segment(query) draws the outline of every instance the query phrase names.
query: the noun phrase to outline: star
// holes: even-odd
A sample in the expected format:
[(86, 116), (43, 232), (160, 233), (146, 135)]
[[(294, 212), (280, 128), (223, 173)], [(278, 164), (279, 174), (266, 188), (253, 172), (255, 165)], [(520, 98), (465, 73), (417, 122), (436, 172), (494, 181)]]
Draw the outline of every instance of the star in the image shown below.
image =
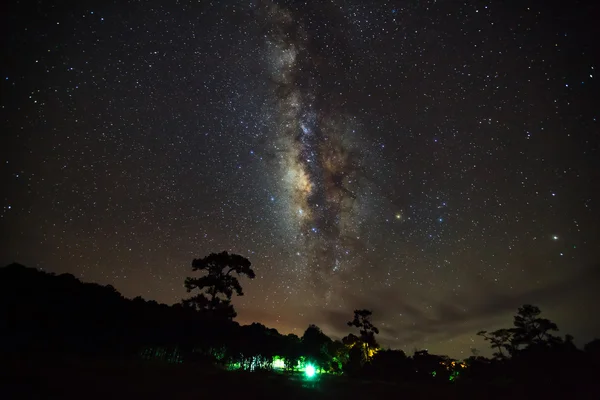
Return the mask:
[[(122, 3), (125, 9), (101, 6), (75, 13), (55, 11), (49, 21), (44, 9), (29, 8), (22, 4), (11, 11), (11, 35), (5, 39), (5, 52), (12, 55), (2, 73), (2, 160), (3, 192), (0, 219), (7, 240), (0, 241), (0, 260), (5, 264), (15, 261), (58, 274), (69, 273), (90, 282), (113, 285), (123, 296), (173, 304), (188, 296), (182, 282), (191, 274), (190, 261), (224, 249), (249, 258), (258, 277), (242, 284), (245, 297), (233, 300), (240, 324), (258, 322), (284, 333), (301, 332), (315, 320), (330, 337), (342, 338), (350, 332), (338, 320), (352, 315), (354, 307), (372, 307), (376, 323), (386, 323), (376, 341), (389, 348), (425, 348), (457, 359), (487, 322), (501, 319), (517, 294), (532, 303), (548, 304), (547, 312), (572, 324), (576, 339), (597, 334), (587, 315), (593, 306), (565, 295), (575, 289), (582, 299), (592, 298), (593, 267), (600, 260), (590, 238), (596, 238), (600, 196), (591, 184), (600, 169), (600, 155), (592, 134), (597, 127), (594, 46), (594, 17), (583, 8), (548, 5), (516, 8), (502, 2), (475, 8), (466, 3), (458, 13), (453, 2), (414, 2), (403, 8), (384, 2), (295, 2), (202, 1), (191, 8), (183, 2)], [(473, 303), (490, 313), (465, 313), (474, 332), (466, 332), (460, 318), (445, 318), (442, 333), (431, 322), (451, 310), (467, 309)], [(560, 36), (538, 29), (534, 41), (528, 28), (548, 26)], [(481, 290), (481, 281), (494, 283), (494, 290)], [(513, 29), (506, 21), (519, 21), (522, 29)], [(550, 266), (555, 284), (545, 281)]]

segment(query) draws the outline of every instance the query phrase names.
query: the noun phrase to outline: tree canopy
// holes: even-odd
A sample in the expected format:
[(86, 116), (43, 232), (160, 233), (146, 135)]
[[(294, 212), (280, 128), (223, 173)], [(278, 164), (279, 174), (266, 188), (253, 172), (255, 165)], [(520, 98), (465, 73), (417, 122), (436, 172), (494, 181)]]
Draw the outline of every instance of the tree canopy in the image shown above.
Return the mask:
[(251, 262), (242, 256), (225, 252), (213, 253), (201, 259), (194, 259), (192, 263), (192, 270), (206, 272), (202, 277), (188, 277), (185, 281), (185, 286), (188, 292), (198, 289), (200, 293), (183, 301), (187, 305), (214, 316), (232, 319), (237, 315), (231, 303), (232, 297), (234, 293), (239, 296), (243, 296), (243, 291), (238, 277), (245, 276), (251, 279), (255, 279), (255, 274), (251, 267)]
[(373, 325), (371, 321), (372, 311), (365, 309), (360, 310), (355, 310), (353, 319), (346, 324), (351, 327), (355, 327), (359, 329), (361, 343), (363, 348), (364, 358), (365, 361), (370, 361), (374, 348), (375, 350), (378, 346), (377, 342), (375, 338), (375, 334), (379, 334), (378, 328)]

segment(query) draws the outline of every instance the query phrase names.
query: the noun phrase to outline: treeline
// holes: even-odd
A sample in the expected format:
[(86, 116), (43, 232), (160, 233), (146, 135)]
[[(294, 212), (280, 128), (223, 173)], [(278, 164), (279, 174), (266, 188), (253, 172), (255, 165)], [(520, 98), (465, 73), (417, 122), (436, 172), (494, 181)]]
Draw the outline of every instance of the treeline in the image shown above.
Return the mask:
[(286, 335), (257, 323), (242, 327), (231, 319), (235, 313), (230, 302), (233, 293), (243, 294), (240, 284), (232, 275), (255, 276), (246, 260), (221, 252), (194, 262), (194, 270), (204, 272), (203, 278), (188, 278), (186, 285), (191, 290), (200, 289), (201, 293), (184, 302), (170, 306), (140, 298), (126, 299), (111, 286), (83, 283), (70, 274), (56, 275), (14, 264), (0, 269), (0, 352), (33, 356), (39, 354), (69, 354), (98, 357), (137, 357), (168, 362), (198, 364), (226, 369), (296, 371), (310, 364), (320, 373), (341, 374), (367, 379), (386, 381), (510, 383), (580, 385), (595, 382), (595, 375), (600, 369), (600, 340), (592, 341), (582, 350), (576, 347), (571, 336), (560, 337), (554, 334), (559, 328), (549, 320), (542, 318), (537, 307), (526, 305), (519, 309), (511, 327), (493, 332), (479, 332), (481, 336), (489, 341), (495, 352), (493, 359), (474, 355), (464, 360), (454, 360), (446, 356), (429, 354), (425, 349), (410, 356), (399, 350), (381, 349), (375, 340), (378, 331), (371, 321), (371, 311), (357, 310), (348, 318), (349, 331), (354, 330), (341, 340), (332, 340), (316, 326), (310, 325), (301, 337), (292, 334)]
[(183, 304), (167, 305), (145, 300), (140, 297), (126, 299), (111, 285), (103, 286), (93, 283), (83, 283), (70, 274), (56, 275), (14, 264), (0, 269), (0, 301), (2, 305), (0, 320), (0, 349), (5, 352), (31, 353), (38, 352), (72, 353), (90, 355), (117, 356), (140, 355), (150, 348), (167, 350), (167, 354), (174, 355), (177, 347), (178, 353), (186, 354), (199, 347), (213, 347), (229, 341), (232, 334), (239, 325), (232, 321), (209, 317)]

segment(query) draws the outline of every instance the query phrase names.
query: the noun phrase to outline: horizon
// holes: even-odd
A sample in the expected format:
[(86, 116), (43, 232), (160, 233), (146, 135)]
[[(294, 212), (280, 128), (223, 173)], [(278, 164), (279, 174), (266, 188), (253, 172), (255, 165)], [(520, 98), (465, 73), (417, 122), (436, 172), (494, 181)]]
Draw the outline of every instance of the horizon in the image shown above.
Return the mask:
[[(475, 354), (486, 357), (490, 357), (494, 351), (485, 341), (481, 340), (481, 348), (471, 347), (468, 354), (449, 354), (437, 352), (430, 348), (426, 347), (411, 346), (410, 344), (400, 346), (383, 342), (381, 348), (386, 349), (403, 350), (408, 357), (420, 350), (426, 350), (432, 354), (436, 354), (448, 356), (455, 359), (462, 360)], [(13, 266), (23, 267), (56, 276), (65, 275), (71, 275), (82, 284), (97, 284), (103, 286), (112, 286), (124, 299), (131, 300), (139, 298), (146, 302), (155, 301), (159, 304), (170, 306), (178, 304), (182, 304), (181, 301), (170, 303), (161, 302), (151, 298), (146, 298), (140, 295), (134, 296), (128, 296), (123, 293), (116, 287), (110, 284), (103, 284), (98, 282), (86, 281), (75, 275), (70, 273), (58, 273), (47, 271), (42, 268), (30, 267), (17, 262), (13, 262), (1, 267), (2, 268)], [(275, 327), (280, 334), (296, 334), (299, 338), (309, 325), (321, 326), (310, 322), (304, 327), (295, 327), (290, 330), (280, 330)], [(352, 328), (348, 327), (348, 332), (337, 334), (329, 332), (326, 328), (322, 331), (334, 340), (342, 340), (345, 335), (357, 332), (352, 332)], [(239, 315), (232, 319), (241, 325), (250, 325), (254, 323), (259, 323), (264, 325), (268, 328), (275, 328), (274, 327), (261, 322), (248, 319), (240, 322)], [(575, 337), (574, 342), (579, 349), (583, 348), (583, 345), (597, 338), (583, 339)], [(516, 311), (516, 307), (507, 320), (499, 322), (497, 326), (500, 326), (512, 323), (512, 316)], [(568, 330), (561, 329), (560, 323), (559, 325), (558, 336), (564, 336), (569, 333)], [(385, 328), (385, 321), (377, 321), (376, 314), (374, 320), (377, 325), (383, 322)], [(542, 317), (548, 316), (542, 309)]]

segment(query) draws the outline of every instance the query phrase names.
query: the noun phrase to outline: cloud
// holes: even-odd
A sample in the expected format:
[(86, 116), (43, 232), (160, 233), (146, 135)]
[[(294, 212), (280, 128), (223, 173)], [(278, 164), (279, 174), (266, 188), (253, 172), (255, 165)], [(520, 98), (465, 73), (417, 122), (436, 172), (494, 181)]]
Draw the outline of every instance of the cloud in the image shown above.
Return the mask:
[[(558, 321), (566, 315), (559, 310), (560, 306), (567, 309), (586, 309), (592, 316), (593, 306), (590, 296), (597, 296), (600, 268), (593, 266), (584, 269), (566, 279), (558, 280), (551, 284), (526, 291), (512, 293), (498, 290), (492, 285), (482, 284), (477, 292), (460, 296), (444, 297), (436, 301), (430, 301), (428, 309), (417, 305), (418, 300), (408, 301), (393, 290), (381, 291), (374, 296), (364, 297), (353, 294), (347, 294), (347, 303), (354, 308), (366, 308), (374, 311), (374, 321), (381, 327), (380, 342), (393, 346), (410, 345), (416, 342), (437, 340), (443, 341), (467, 334), (474, 334), (483, 329), (494, 329), (500, 326), (508, 326), (512, 324), (512, 317), (520, 306), (527, 304), (538, 305), (549, 318)], [(328, 326), (338, 335), (344, 335), (350, 331), (345, 324), (351, 317), (351, 311), (325, 310), (323, 316)], [(391, 316), (403, 315), (394, 322)]]
[[(343, 293), (344, 307), (332, 309), (300, 309), (296, 312), (277, 314), (263, 310), (243, 307), (239, 311), (238, 323), (247, 324), (256, 321), (277, 329), (282, 333), (293, 332), (300, 336), (309, 324), (315, 324), (333, 339), (339, 339), (356, 330), (346, 325), (352, 317), (354, 309), (369, 309), (373, 311), (373, 321), (380, 331), (378, 340), (382, 345), (396, 348), (420, 346), (436, 343), (442, 343), (465, 336), (474, 336), (480, 329), (491, 330), (512, 325), (512, 317), (522, 304), (533, 304), (539, 306), (546, 317), (558, 323), (559, 327), (568, 328), (560, 333), (571, 333), (578, 339), (579, 333), (589, 331), (589, 326), (582, 323), (579, 316), (586, 313), (592, 316), (596, 311), (594, 305), (599, 293), (600, 269), (597, 264), (580, 270), (567, 278), (530, 290), (512, 293), (500, 290), (495, 285), (481, 282), (476, 290), (461, 296), (452, 295), (430, 300), (426, 309), (422, 305), (422, 299), (416, 298), (405, 299), (404, 295), (393, 289), (373, 291), (367, 296), (352, 292)], [(582, 337), (577, 343), (581, 345), (594, 337)], [(595, 327), (600, 334), (600, 322), (595, 322)], [(442, 346), (444, 354), (453, 351)]]

